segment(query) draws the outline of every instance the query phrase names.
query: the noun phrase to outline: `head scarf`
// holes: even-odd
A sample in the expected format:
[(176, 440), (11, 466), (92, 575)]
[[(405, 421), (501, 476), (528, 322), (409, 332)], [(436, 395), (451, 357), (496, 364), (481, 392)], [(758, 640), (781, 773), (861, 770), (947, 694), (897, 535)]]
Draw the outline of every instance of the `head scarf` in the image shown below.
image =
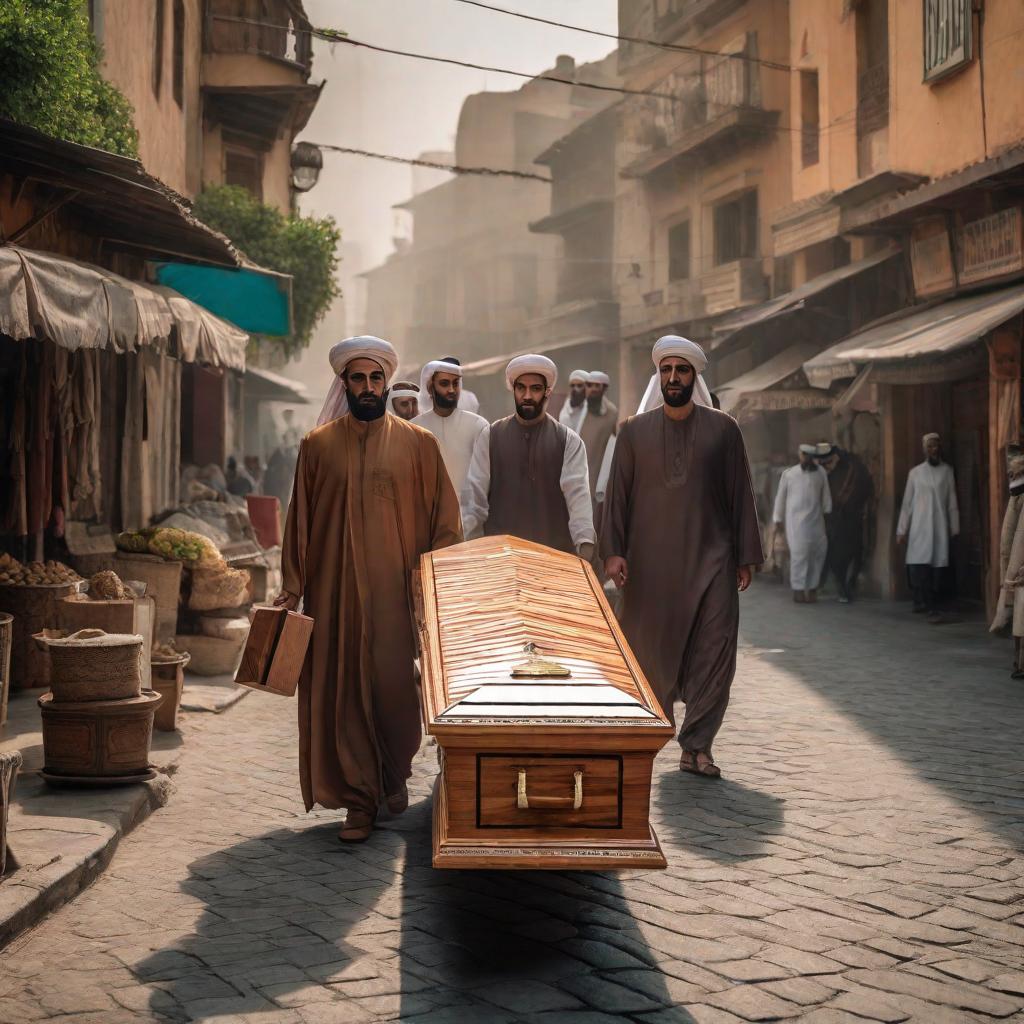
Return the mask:
[(800, 444), (798, 449), (800, 454), (807, 455), (812, 457), (817, 455), (817, 445), (813, 444)]
[(390, 390), (387, 403), (387, 408), (389, 412), (395, 413), (395, 411), (393, 403), (395, 399), (410, 398), (419, 398), (419, 388), (410, 382), (402, 381), (397, 383)]
[(442, 372), (449, 373), (462, 378), (463, 374), (461, 364), (445, 359), (430, 361), (423, 366), (420, 376), (419, 409), (421, 414), (433, 410), (433, 400), (428, 388), (435, 373)]
[(543, 355), (529, 354), (516, 357), (510, 361), (506, 369), (506, 378), (508, 390), (513, 390), (515, 381), (520, 377), (527, 374), (537, 374), (544, 377), (548, 388), (554, 388), (557, 381), (557, 368), (551, 360)]
[(655, 343), (652, 352), (652, 357), (656, 371), (649, 383), (638, 410), (638, 414), (660, 407), (665, 403), (661, 392), (659, 371), (661, 360), (673, 356), (686, 360), (695, 369), (696, 375), (692, 399), (695, 404), (713, 408), (710, 392), (702, 375), (707, 365), (707, 358), (703, 350), (698, 344), (680, 336), (669, 335), (661, 338)]
[(589, 383), (599, 383), (605, 386), (610, 386), (611, 381), (609, 375), (602, 371), (590, 371), (589, 375)]
[(591, 379), (589, 372), (581, 369), (576, 369), (571, 372), (568, 379), (570, 385), (577, 382), (587, 384)]
[(836, 447), (830, 442), (824, 441), (816, 444), (814, 453), (816, 458), (828, 458), (836, 452)]
[(329, 359), (335, 377), (317, 421), (317, 427), (349, 413), (345, 383), (342, 378), (343, 371), (355, 359), (366, 358), (375, 361), (384, 370), (386, 381), (390, 381), (397, 369), (399, 360), (397, 353), (390, 343), (374, 336), (359, 336), (349, 338), (335, 344), (330, 350)]
[(924, 449), (931, 441), (940, 442), (940, 434), (933, 432), (927, 433), (922, 437), (922, 448)]

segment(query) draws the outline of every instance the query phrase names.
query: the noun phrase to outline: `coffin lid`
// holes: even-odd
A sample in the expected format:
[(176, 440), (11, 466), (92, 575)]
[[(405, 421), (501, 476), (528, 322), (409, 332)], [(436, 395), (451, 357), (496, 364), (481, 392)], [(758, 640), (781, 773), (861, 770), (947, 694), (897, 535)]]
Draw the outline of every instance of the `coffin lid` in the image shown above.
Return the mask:
[[(424, 701), (428, 732), (444, 726), (523, 724), (542, 726), (608, 726), (671, 730), (609, 607), (591, 567), (578, 557), (510, 536), (483, 538), (425, 554), (421, 560), (420, 574)], [(537, 676), (515, 679), (516, 670)]]

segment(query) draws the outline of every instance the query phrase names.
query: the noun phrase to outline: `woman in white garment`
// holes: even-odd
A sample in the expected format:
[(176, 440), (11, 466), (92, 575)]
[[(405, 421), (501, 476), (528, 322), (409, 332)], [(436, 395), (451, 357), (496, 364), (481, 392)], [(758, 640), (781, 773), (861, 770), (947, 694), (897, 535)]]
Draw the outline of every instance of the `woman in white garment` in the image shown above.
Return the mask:
[(815, 461), (816, 445), (802, 444), (799, 448), (799, 463), (789, 468), (782, 474), (774, 506), (773, 519), (776, 524), (784, 524), (786, 541), (790, 552), (790, 584), (796, 603), (812, 603), (816, 601), (827, 553), (827, 541), (825, 515), (831, 512), (831, 498), (827, 474)]

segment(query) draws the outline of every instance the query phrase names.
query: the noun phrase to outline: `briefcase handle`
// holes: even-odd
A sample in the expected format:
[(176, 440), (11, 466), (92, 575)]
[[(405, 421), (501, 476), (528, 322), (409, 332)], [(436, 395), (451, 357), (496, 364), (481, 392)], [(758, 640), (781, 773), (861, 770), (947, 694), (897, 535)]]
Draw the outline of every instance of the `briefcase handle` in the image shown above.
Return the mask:
[(519, 769), (517, 783), (517, 810), (554, 810), (565, 809), (580, 810), (583, 800), (583, 770), (576, 770), (574, 774), (573, 795), (564, 797), (544, 796), (537, 796), (530, 798), (527, 791), (527, 769)]

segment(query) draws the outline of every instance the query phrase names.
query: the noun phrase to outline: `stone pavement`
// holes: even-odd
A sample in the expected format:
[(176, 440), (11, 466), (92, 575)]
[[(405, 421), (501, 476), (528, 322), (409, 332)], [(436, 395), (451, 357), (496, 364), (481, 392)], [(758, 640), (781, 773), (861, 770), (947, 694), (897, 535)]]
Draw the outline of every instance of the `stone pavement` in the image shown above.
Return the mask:
[(365, 846), (344, 849), (336, 841), (337, 814), (303, 815), (296, 790), (294, 704), (262, 694), (196, 726), (169, 804), (123, 841), (108, 871), (92, 888), (8, 948), (0, 967), (0, 1022), (245, 1021), (261, 1024), (351, 1024), (401, 1018), (436, 1024), (531, 1022), (726, 1022), (762, 1020), (955, 1022), (1024, 1019), (1024, 793), (1024, 687), (1009, 680), (1007, 643), (987, 639), (979, 622), (932, 628), (896, 605), (793, 606), (780, 589), (765, 583), (743, 598), (743, 647), (732, 707), (715, 753), (727, 775), (718, 783), (678, 774), (672, 747), (659, 757), (652, 814), (670, 861), (668, 871), (617, 874), (438, 872), (429, 867), (429, 788), (436, 760), (428, 747), (417, 758), (411, 811), (379, 829)]

